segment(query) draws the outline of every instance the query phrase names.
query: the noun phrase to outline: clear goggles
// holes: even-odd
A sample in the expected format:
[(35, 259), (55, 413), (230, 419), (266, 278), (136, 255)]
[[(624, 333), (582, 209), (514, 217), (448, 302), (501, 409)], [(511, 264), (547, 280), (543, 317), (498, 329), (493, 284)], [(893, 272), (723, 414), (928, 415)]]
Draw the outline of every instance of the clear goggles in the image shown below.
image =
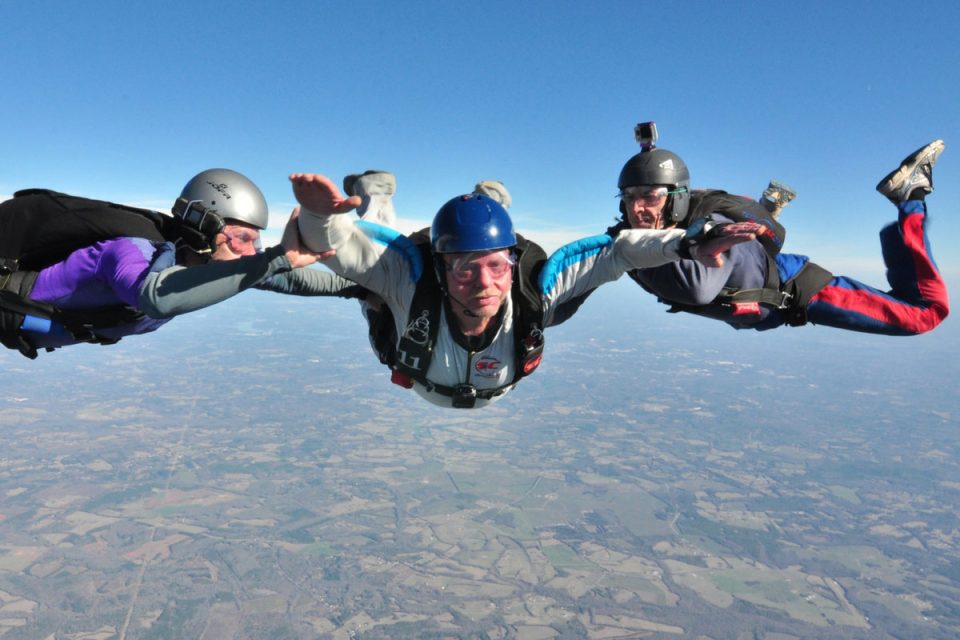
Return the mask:
[(509, 272), (516, 263), (516, 259), (514, 255), (506, 251), (478, 256), (474, 255), (461, 255), (445, 261), (445, 267), (457, 284), (467, 284), (473, 282), (479, 277), (481, 270), (485, 270), (492, 278), (500, 278)]
[(655, 204), (668, 196), (685, 193), (689, 190), (685, 186), (672, 190), (665, 186), (631, 186), (623, 189), (615, 196), (626, 202), (642, 202), (646, 204)]
[(239, 255), (251, 255), (259, 252), (261, 248), (260, 235), (259, 231), (251, 229), (232, 227), (228, 226), (222, 232), (226, 239), (226, 243), (232, 252)]

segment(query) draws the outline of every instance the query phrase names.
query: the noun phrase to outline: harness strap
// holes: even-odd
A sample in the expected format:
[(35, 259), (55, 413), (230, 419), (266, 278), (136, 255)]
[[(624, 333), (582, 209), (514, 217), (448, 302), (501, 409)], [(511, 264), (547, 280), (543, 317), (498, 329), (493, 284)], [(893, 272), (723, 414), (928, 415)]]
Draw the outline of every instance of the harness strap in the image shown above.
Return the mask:
[(18, 271), (19, 267), (18, 260), (11, 258), (0, 258), (0, 289), (6, 288), (11, 275)]
[(393, 368), (425, 384), (427, 383), (426, 374), (431, 362), (433, 349), (436, 344), (442, 315), (439, 286), (429, 273), (426, 282), (418, 283), (411, 306), (407, 324), (399, 340), (393, 355)]
[[(442, 313), (444, 294), (439, 282), (440, 275), (432, 277), (436, 267), (429, 243), (429, 236), (422, 231), (410, 238), (417, 241), (424, 265), (433, 265), (433, 269), (425, 269), (417, 284), (408, 314), (407, 323), (393, 349), (378, 349), (381, 361), (389, 364), (394, 371), (391, 377), (392, 382), (409, 389), (414, 381), (420, 382), (427, 390), (453, 398), (453, 407), (468, 408), (473, 407), (477, 399), (489, 399), (507, 393), (523, 377), (534, 372), (542, 360), (544, 341), (539, 295), (532, 286), (545, 260), (545, 255), (540, 247), (518, 235), (516, 277), (511, 290), (515, 337), (516, 370), (512, 380), (501, 388), (477, 390), (471, 383), (449, 386), (436, 384), (426, 378), (438, 336)], [(392, 314), (379, 312), (371, 324), (371, 339), (375, 346), (384, 344), (384, 336), (392, 337), (394, 328)], [(390, 326), (385, 326), (383, 319), (389, 320)]]
[(20, 292), (31, 290), (36, 277), (36, 272), (16, 271), (16, 261), (5, 261), (5, 268), (0, 279), (0, 342), (6, 347), (17, 351), (31, 359), (35, 359), (38, 354), (37, 350), (20, 329), (26, 315), (36, 315), (42, 317), (49, 317), (47, 309), (38, 309), (25, 302), (28, 298)]
[(790, 326), (802, 326), (808, 323), (807, 306), (811, 298), (833, 279), (833, 274), (817, 264), (807, 261), (791, 278), (778, 286), (773, 287), (769, 286), (770, 274), (774, 274), (774, 279), (778, 280), (776, 265), (768, 271), (768, 284), (762, 289), (725, 289), (716, 300), (720, 304), (733, 304), (751, 302), (768, 305), (782, 312), (785, 323)]
[[(145, 316), (142, 312), (126, 305), (121, 305), (89, 310), (67, 310), (48, 304), (35, 301), (29, 297), (38, 276), (37, 271), (17, 271), (3, 275), (0, 279), (0, 314), (5, 315), (1, 330), (6, 336), (3, 343), (10, 348), (16, 348), (29, 357), (36, 357), (36, 351), (31, 346), (32, 356), (24, 352), (19, 344), (26, 341), (19, 335), (24, 316), (33, 316), (52, 320), (61, 324), (65, 329), (78, 342), (106, 345), (115, 344), (120, 338), (106, 338), (96, 334), (98, 330), (135, 322)], [(9, 342), (16, 342), (18, 346), (10, 347)]]
[(407, 389), (412, 388), (415, 380), (421, 382), (427, 391), (434, 392), (452, 399), (452, 407), (457, 408), (473, 408), (478, 400), (489, 400), (504, 394), (511, 390), (516, 383), (509, 384), (495, 389), (486, 389), (478, 390), (471, 384), (462, 384), (454, 386), (439, 385), (419, 376), (415, 379), (395, 369), (392, 374), (391, 382)]
[(793, 305), (793, 294), (781, 287), (778, 268), (775, 259), (768, 252), (766, 256), (767, 270), (763, 288), (742, 289), (730, 288), (724, 288), (715, 300), (719, 303), (731, 305), (745, 303), (755, 303), (768, 305), (778, 309), (787, 309)]
[(426, 380), (424, 384), (425, 388), (431, 392), (435, 392), (445, 396), (454, 398), (469, 395), (477, 399), (488, 400), (506, 393), (514, 387), (515, 383), (493, 389), (476, 389), (473, 385), (465, 384), (452, 387), (438, 384)]
[(744, 289), (724, 288), (716, 299), (717, 302), (730, 305), (749, 302), (754, 302), (769, 305), (779, 309), (784, 309), (791, 306), (791, 301), (793, 297), (791, 293), (777, 289), (762, 288)]
[(820, 266), (808, 260), (793, 277), (783, 283), (782, 288), (791, 293), (794, 303), (784, 311), (785, 322), (790, 326), (801, 326), (807, 323), (807, 306), (811, 298), (827, 285), (834, 277), (832, 273)]
[(488, 400), (504, 394), (514, 387), (520, 378), (532, 372), (539, 364), (542, 357), (543, 343), (542, 333), (538, 333), (538, 339), (530, 337), (524, 340), (524, 354), (518, 354), (517, 371), (512, 381), (504, 386), (492, 389), (477, 389), (474, 385), (465, 383), (451, 386), (435, 383), (427, 378), (426, 373), (431, 361), (433, 349), (439, 332), (440, 316), (440, 305), (434, 308), (435, 317), (431, 318), (430, 308), (417, 306), (417, 298), (422, 294), (419, 287), (411, 310), (419, 309), (419, 315), (412, 317), (404, 331), (394, 354), (392, 382), (406, 388), (411, 388), (413, 381), (419, 382), (429, 392), (434, 392), (453, 399), (453, 408), (473, 408), (477, 400)]
[[(747, 289), (724, 288), (713, 303), (733, 307), (750, 303), (767, 305), (781, 312), (785, 323), (790, 326), (804, 326), (807, 322), (807, 306), (811, 298), (833, 279), (833, 274), (822, 267), (807, 260), (791, 278), (781, 284), (779, 280), (779, 273), (774, 259), (768, 256), (768, 270), (764, 287)], [(668, 303), (672, 305), (669, 311), (673, 313), (684, 311), (694, 312), (700, 307)]]

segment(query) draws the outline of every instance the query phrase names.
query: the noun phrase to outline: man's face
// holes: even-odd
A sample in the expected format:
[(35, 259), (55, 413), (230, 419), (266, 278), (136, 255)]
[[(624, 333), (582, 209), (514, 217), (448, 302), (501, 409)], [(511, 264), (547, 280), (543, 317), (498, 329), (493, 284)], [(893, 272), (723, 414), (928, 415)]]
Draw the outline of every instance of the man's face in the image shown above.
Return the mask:
[(466, 311), (465, 315), (474, 318), (492, 318), (496, 316), (511, 290), (514, 260), (508, 248), (489, 252), (453, 253), (443, 255), (447, 288), (450, 295), (459, 305), (454, 305), (456, 314)]
[(224, 261), (236, 259), (243, 256), (254, 255), (259, 245), (260, 231), (254, 226), (240, 222), (228, 222), (217, 236), (215, 249), (211, 255), (211, 259), (217, 261)]
[(663, 210), (666, 204), (668, 196), (668, 187), (660, 185), (639, 185), (624, 188), (621, 192), (621, 198), (627, 214), (627, 218), (632, 228), (643, 229), (659, 229), (664, 228), (663, 215)]

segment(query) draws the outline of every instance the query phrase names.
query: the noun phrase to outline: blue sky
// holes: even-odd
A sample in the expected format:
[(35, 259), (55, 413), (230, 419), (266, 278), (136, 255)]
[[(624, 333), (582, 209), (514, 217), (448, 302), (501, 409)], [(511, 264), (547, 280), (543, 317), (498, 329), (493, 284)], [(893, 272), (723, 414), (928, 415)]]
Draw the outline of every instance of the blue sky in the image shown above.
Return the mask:
[(960, 3), (954, 2), (453, 2), (73, 2), (0, 2), (0, 66), (4, 88), (1, 104), (0, 195), (33, 185), (167, 209), (188, 178), (207, 167), (226, 166), (244, 172), (262, 187), (279, 225), (293, 203), (286, 177), (292, 171), (318, 171), (336, 178), (372, 167), (393, 170), (400, 180), (396, 203), (400, 217), (427, 222), (442, 202), (485, 178), (502, 179), (513, 192), (517, 228), (553, 247), (560, 238), (600, 233), (616, 214), (616, 177), (624, 161), (636, 151), (631, 128), (641, 119), (658, 122), (662, 146), (680, 154), (691, 168), (692, 184), (757, 195), (771, 176), (793, 185), (800, 195), (785, 214), (789, 250), (810, 255), (831, 269), (872, 280), (883, 277), (876, 232), (895, 212), (872, 188), (906, 154), (937, 136), (948, 143), (936, 173), (937, 192), (931, 199), (933, 253), (951, 281), (959, 276), (960, 117), (958, 91)]

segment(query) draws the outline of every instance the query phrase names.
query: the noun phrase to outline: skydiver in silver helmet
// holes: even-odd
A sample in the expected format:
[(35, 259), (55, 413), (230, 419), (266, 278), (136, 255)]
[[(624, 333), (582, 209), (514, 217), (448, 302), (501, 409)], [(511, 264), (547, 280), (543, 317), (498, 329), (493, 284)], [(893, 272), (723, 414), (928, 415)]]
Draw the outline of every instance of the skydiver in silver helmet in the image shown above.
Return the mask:
[(251, 287), (298, 295), (332, 295), (354, 298), (360, 292), (349, 282), (326, 271), (302, 269), (329, 255), (310, 251), (301, 245), (297, 231), (297, 209), (289, 218), (280, 243), (264, 250), (260, 246), (260, 232), (268, 226), (268, 207), (262, 192), (245, 176), (231, 169), (204, 170), (189, 180), (173, 205), (171, 215), (42, 190), (24, 190), (0, 205), (0, 230), (5, 258), (0, 277), (0, 338), (4, 345), (34, 359), (41, 348), (49, 350), (81, 342), (111, 344), (125, 336), (152, 332), (174, 317), (217, 303)]

